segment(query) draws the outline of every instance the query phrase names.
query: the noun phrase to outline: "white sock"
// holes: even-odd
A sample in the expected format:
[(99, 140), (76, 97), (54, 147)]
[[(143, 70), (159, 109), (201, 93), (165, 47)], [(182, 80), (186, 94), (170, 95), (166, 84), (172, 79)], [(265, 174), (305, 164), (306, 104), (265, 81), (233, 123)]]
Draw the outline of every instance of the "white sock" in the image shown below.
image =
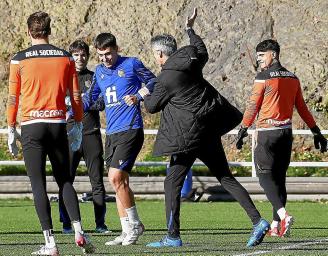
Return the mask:
[(284, 207), (280, 208), (278, 211), (277, 209), (277, 214), (278, 214), (280, 219), (282, 220), (286, 217), (287, 213), (285, 208)]
[(129, 231), (129, 218), (127, 217), (124, 217), (120, 218), (120, 220), (122, 229), (122, 233), (123, 233), (127, 234)]
[(80, 236), (80, 234), (83, 234), (84, 233), (82, 229), (81, 222), (79, 221), (73, 221), (72, 224), (75, 232), (75, 236), (76, 238)]
[(45, 244), (48, 248), (52, 248), (56, 246), (54, 237), (53, 232), (53, 230), (44, 230), (43, 232), (45, 240)]
[(133, 206), (133, 207), (125, 209), (127, 213), (128, 217), (130, 223), (140, 223), (140, 220), (138, 215), (136, 206)]
[(279, 222), (274, 220), (273, 220), (270, 226), (271, 229), (278, 228)]

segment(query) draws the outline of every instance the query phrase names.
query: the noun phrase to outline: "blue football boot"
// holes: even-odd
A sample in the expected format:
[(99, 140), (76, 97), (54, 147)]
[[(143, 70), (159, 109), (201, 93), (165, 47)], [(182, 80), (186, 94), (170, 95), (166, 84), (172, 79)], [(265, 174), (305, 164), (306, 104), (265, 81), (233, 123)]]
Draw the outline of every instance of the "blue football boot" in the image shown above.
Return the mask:
[(264, 237), (268, 231), (270, 227), (270, 225), (266, 220), (262, 219), (255, 225), (254, 225), (252, 234), (248, 241), (247, 246), (248, 247), (253, 247), (259, 245), (262, 241)]
[(168, 236), (165, 236), (163, 239), (157, 242), (153, 242), (146, 245), (148, 247), (160, 248), (161, 247), (181, 247), (182, 245), (182, 239), (181, 241), (180, 237), (176, 238), (172, 238)]

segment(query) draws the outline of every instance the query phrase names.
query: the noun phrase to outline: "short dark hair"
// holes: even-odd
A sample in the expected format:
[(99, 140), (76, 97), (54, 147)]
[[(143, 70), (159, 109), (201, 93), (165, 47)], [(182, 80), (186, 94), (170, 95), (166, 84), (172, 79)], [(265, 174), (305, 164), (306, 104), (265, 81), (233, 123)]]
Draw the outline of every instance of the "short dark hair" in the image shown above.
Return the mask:
[(30, 15), (27, 20), (28, 29), (29, 29), (31, 35), (34, 39), (45, 38), (49, 36), (51, 32), (50, 24), (51, 20), (50, 16), (45, 12), (39, 11)]
[(151, 47), (155, 50), (159, 50), (163, 52), (166, 56), (169, 56), (173, 54), (177, 49), (177, 44), (175, 39), (172, 35), (166, 34), (161, 34), (163, 35), (158, 35), (151, 38)]
[(110, 33), (102, 33), (98, 35), (97, 35), (95, 39), (94, 40), (94, 47), (97, 49), (103, 50), (110, 47), (117, 47), (116, 39), (114, 35)]
[(88, 57), (90, 53), (89, 52), (89, 47), (87, 43), (81, 39), (79, 39), (70, 44), (69, 49), (69, 51), (72, 55), (75, 51), (76, 52), (84, 50), (86, 53)]
[(276, 53), (279, 57), (280, 51), (280, 47), (277, 41), (270, 39), (260, 42), (256, 47), (256, 52), (265, 52), (270, 50), (276, 52)]

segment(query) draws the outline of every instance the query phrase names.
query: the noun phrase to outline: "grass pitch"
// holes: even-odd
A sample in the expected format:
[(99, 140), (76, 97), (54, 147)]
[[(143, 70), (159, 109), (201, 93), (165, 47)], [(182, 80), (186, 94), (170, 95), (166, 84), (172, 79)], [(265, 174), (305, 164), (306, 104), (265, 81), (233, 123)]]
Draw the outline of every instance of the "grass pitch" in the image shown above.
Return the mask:
[[(181, 248), (154, 249), (145, 247), (146, 243), (159, 240), (165, 233), (164, 201), (139, 201), (137, 204), (140, 215), (146, 227), (146, 231), (139, 241), (138, 245), (125, 247), (119, 246), (110, 247), (103, 244), (120, 233), (120, 227), (114, 203), (107, 203), (107, 224), (113, 232), (109, 235), (100, 235), (93, 232), (94, 227), (93, 216), (93, 207), (91, 203), (80, 203), (84, 227), (91, 236), (93, 242), (97, 248), (97, 252), (93, 255), (233, 255), (237, 256), (266, 255), (328, 255), (328, 204), (324, 202), (290, 202), (287, 209), (295, 216), (295, 221), (290, 238), (274, 238), (266, 237), (263, 243), (253, 249), (247, 249), (245, 246), (251, 230), (251, 224), (245, 213), (237, 203), (233, 202), (207, 203), (183, 203), (181, 211), (181, 234), (184, 244)], [(32, 200), (0, 200), (0, 255), (28, 255), (45, 242), (43, 238)], [(81, 255), (81, 250), (74, 245), (74, 235), (61, 235), (61, 226), (58, 220), (58, 203), (52, 203), (52, 211), (56, 238), (61, 255)], [(271, 206), (266, 202), (256, 202), (257, 207), (266, 219), (271, 220)]]

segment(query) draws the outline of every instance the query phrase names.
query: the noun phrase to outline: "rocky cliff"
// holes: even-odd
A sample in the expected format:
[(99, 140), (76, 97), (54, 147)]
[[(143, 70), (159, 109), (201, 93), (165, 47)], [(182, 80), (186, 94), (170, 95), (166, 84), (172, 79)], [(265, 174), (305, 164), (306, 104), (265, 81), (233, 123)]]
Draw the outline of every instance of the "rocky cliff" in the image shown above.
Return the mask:
[[(44, 10), (52, 16), (52, 28), (51, 43), (66, 48), (75, 38), (82, 38), (91, 43), (93, 38), (99, 33), (109, 31), (115, 35), (124, 55), (139, 56), (144, 63), (154, 71), (158, 71), (151, 54), (149, 44), (150, 39), (153, 35), (161, 33), (169, 33), (175, 36), (180, 46), (189, 43), (183, 29), (186, 16), (192, 12), (193, 7), (199, 7), (199, 16), (196, 21), (195, 30), (204, 38), (210, 55), (210, 59), (205, 69), (205, 77), (220, 91), (242, 109), (250, 92), (253, 80), (256, 73), (251, 64), (250, 57), (255, 55), (254, 48), (259, 41), (270, 38), (276, 38), (281, 45), (281, 61), (290, 70), (296, 72), (302, 83), (305, 96), (311, 107), (322, 124), (327, 123), (323, 114), (317, 111), (324, 109), (325, 93), (328, 83), (328, 0), (270, 0), (266, 1), (256, 0), (222, 0), (216, 1), (202, 0), (142, 0), (138, 1), (126, 0), (37, 0), (33, 1), (21, 0), (1, 0), (0, 6), (0, 98), (4, 102), (0, 106), (0, 126), (4, 127), (8, 72), (8, 63), (12, 54), (28, 46), (29, 42), (26, 32), (26, 19), (32, 13), (39, 10)], [(92, 58), (90, 62), (91, 69), (97, 62), (94, 49), (91, 48)]]

